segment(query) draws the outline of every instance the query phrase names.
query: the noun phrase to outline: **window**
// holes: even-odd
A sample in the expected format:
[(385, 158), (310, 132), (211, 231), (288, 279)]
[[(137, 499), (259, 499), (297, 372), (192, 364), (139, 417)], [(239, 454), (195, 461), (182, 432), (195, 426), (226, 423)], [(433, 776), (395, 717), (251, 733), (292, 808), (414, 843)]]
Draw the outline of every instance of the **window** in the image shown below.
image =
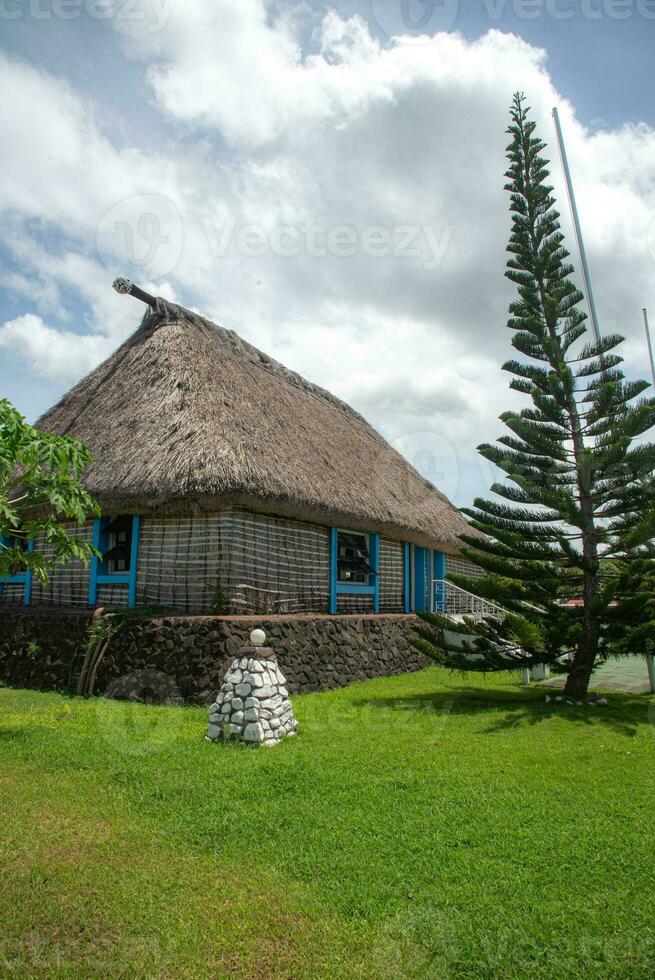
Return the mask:
[(132, 540), (132, 527), (133, 523), (131, 515), (120, 515), (113, 518), (103, 519), (101, 531), (101, 541), (100, 550), (103, 555), (103, 574), (124, 574), (130, 571), (130, 564)]
[[(13, 536), (8, 536), (0, 535), (0, 550), (13, 550), (18, 548), (21, 551), (29, 551), (29, 546), (27, 539), (21, 535)], [(21, 564), (17, 563), (9, 567), (9, 576), (10, 578), (22, 575), (25, 571), (25, 567)]]
[(343, 583), (359, 584), (368, 585), (372, 576), (376, 574), (370, 564), (369, 543), (369, 538), (368, 534), (346, 531), (338, 531), (337, 556), (337, 581)]
[(138, 549), (140, 529), (140, 515), (117, 515), (109, 517), (96, 518), (93, 527), (93, 544), (102, 557), (93, 556), (91, 563), (89, 585), (89, 606), (95, 606), (98, 599), (98, 587), (108, 585), (127, 585), (128, 605), (133, 608), (136, 604), (136, 581), (138, 561)]

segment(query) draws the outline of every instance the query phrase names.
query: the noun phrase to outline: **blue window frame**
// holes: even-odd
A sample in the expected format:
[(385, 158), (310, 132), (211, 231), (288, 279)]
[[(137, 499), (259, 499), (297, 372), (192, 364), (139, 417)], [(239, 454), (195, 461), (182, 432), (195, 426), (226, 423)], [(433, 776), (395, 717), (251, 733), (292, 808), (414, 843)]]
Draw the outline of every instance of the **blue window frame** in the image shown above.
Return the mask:
[(338, 594), (363, 595), (371, 595), (373, 599), (373, 609), (375, 613), (379, 612), (379, 533), (355, 531), (333, 527), (330, 531), (330, 591), (329, 598), (330, 614), (336, 614)]
[(94, 556), (91, 561), (89, 592), (89, 605), (95, 606), (97, 602), (98, 585), (119, 585), (124, 584), (128, 586), (128, 605), (133, 608), (136, 604), (136, 591), (140, 520), (139, 515), (116, 515), (98, 518), (94, 522), (92, 543), (102, 554), (102, 560)]
[(445, 583), (446, 571), (445, 554), (440, 551), (433, 551), (433, 579), (435, 583), (432, 597), (433, 611), (438, 612), (446, 612), (446, 598)]
[(407, 614), (411, 612), (411, 568), (410, 564), (411, 558), (411, 546), (409, 542), (404, 542), (403, 549), (403, 560), (404, 564), (403, 573), (403, 584), (404, 611)]
[[(24, 604), (29, 606), (31, 602), (32, 584), (32, 572), (28, 569), (10, 576), (0, 577), (0, 596), (2, 596), (4, 589), (4, 585), (11, 584), (24, 585)], [(0, 535), (0, 542), (3, 548), (9, 548), (14, 547), (16, 543), (16, 539)], [(27, 550), (30, 552), (34, 551), (34, 541), (27, 542)]]

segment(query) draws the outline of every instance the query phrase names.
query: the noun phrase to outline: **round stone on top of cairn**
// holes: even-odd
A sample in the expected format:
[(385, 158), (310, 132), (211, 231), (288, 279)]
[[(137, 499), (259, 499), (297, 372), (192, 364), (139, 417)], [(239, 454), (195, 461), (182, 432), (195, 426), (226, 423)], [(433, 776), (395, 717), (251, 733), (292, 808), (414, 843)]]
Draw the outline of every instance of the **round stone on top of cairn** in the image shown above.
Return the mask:
[(296, 734), (297, 726), (286, 686), (286, 679), (279, 669), (276, 656), (271, 648), (264, 646), (266, 635), (262, 629), (254, 629), (250, 634), (250, 645), (241, 649), (226, 673), (222, 687), (215, 701), (209, 709), (209, 723), (206, 735), (206, 740), (217, 741), (222, 738), (241, 740), (253, 746), (273, 746), (286, 736)]

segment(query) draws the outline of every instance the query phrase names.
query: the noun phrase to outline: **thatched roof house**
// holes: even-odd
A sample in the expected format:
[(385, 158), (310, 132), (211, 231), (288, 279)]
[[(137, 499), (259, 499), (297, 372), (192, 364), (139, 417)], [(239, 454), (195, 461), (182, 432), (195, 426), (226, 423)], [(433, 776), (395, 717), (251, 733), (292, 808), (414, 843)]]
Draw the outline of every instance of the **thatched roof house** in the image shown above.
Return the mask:
[[(421, 608), (437, 567), (447, 553), (455, 557), (466, 524), (461, 514), (352, 408), (328, 392), (312, 384), (225, 329), (177, 305), (158, 299), (135, 332), (113, 355), (80, 382), (37, 422), (39, 427), (83, 441), (95, 458), (83, 481), (107, 515), (92, 532), (106, 559), (92, 570), (91, 602), (119, 601), (129, 593), (130, 603), (151, 602), (207, 611), (216, 595), (225, 597), (229, 609), (248, 611), (298, 610), (321, 611), (370, 607)], [(411, 583), (420, 566), (423, 581)]]
[(106, 512), (197, 514), (237, 504), (325, 525), (344, 525), (379, 532), (430, 547), (458, 550), (458, 537), (465, 529), (465, 520), (441, 492), (429, 483), (352, 408), (248, 344), (234, 333), (178, 306), (159, 300), (158, 309), (146, 316), (138, 330), (106, 361), (85, 378), (37, 423), (51, 432), (69, 434), (86, 444), (96, 459), (84, 482)]

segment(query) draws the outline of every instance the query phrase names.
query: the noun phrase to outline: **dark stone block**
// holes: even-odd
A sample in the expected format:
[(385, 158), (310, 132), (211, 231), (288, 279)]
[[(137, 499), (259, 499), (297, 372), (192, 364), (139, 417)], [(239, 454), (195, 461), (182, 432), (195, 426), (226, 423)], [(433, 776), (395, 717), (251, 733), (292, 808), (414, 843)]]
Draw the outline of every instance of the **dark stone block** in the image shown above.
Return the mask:
[[(413, 616), (367, 616), (356, 617), (294, 616), (254, 619), (170, 616), (163, 619), (146, 619), (130, 623), (114, 637), (97, 674), (96, 689), (99, 693), (122, 678), (147, 670), (158, 671), (171, 681), (171, 697), (203, 705), (213, 698), (231, 661), (248, 642), (250, 631), (257, 625), (264, 629), (292, 693), (306, 692), (341, 686), (356, 680), (420, 669), (428, 663), (406, 640), (416, 626)], [(67, 610), (51, 607), (0, 609), (0, 678), (8, 683), (59, 690), (67, 689), (74, 661), (78, 672), (81, 665), (80, 649), (91, 614), (88, 610)], [(36, 660), (30, 652), (37, 643), (40, 653)], [(137, 697), (144, 697), (143, 691), (135, 690)]]

